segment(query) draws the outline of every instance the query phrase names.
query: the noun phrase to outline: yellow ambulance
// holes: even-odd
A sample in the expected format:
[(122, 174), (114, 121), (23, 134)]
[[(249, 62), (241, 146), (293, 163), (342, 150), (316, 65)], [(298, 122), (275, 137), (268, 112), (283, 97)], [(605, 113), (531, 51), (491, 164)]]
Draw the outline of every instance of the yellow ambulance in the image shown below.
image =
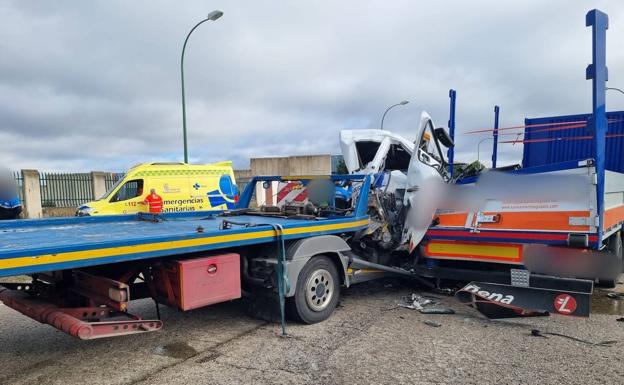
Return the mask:
[(238, 200), (238, 193), (231, 161), (200, 165), (195, 165), (184, 163), (145, 163), (134, 166), (99, 199), (85, 204), (77, 208), (76, 216), (84, 216), (130, 214), (147, 211), (147, 206), (142, 203), (153, 188), (163, 200), (163, 213), (194, 211), (223, 210), (234, 208)]

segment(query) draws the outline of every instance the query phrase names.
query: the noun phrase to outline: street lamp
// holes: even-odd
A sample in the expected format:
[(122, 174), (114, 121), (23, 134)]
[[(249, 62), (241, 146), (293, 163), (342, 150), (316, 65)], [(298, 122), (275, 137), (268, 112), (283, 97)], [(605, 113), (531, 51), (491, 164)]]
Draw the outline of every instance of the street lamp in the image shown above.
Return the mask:
[(391, 106), (387, 108), (382, 117), (381, 122), (381, 130), (383, 130), (383, 125), (385, 117), (388, 112), (388, 111), (397, 106), (401, 105), (405, 105), (409, 103), (409, 101), (405, 100), (404, 100), (399, 103), (392, 105)]
[(482, 139), (478, 142), (477, 149), (477, 163), (480, 163), (479, 159), (480, 157), (480, 147), (481, 143), (482, 143), (487, 140), (493, 140), (493, 138), (491, 137), (487, 137)]
[(223, 12), (219, 10), (216, 10), (209, 13), (206, 18), (195, 25), (190, 31), (186, 37), (183, 47), (181, 57), (181, 80), (182, 102), (183, 124), (183, 134), (184, 156), (184, 162), (188, 164), (187, 134), (186, 121), (185, 94), (184, 71), (184, 59), (185, 51), (189, 38), (193, 32), (198, 26), (207, 21), (215, 21), (223, 16)]
[(624, 91), (621, 89), (613, 87), (607, 87), (604, 89), (608, 90), (612, 90), (617, 91), (623, 94), (624, 94)]

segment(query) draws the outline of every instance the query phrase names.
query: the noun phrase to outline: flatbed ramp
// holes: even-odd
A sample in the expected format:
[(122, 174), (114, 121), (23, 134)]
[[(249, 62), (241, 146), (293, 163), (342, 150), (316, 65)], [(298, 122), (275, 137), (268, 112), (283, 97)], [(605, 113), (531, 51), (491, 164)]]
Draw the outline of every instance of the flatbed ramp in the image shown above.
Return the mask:
[(83, 267), (213, 250), (230, 247), (275, 242), (276, 235), (272, 225), (282, 225), (284, 240), (290, 240), (319, 235), (336, 234), (360, 230), (368, 226), (368, 217), (298, 219), (255, 215), (211, 216), (193, 214), (176, 215), (158, 217), (135, 215), (129, 216), (10, 221), (0, 224), (0, 276), (9, 276)]

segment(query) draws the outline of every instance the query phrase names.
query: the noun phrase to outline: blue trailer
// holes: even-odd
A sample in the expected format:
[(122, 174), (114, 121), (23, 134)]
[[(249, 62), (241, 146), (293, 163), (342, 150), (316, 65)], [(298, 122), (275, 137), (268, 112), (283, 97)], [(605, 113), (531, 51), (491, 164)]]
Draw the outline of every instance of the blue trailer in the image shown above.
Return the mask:
[[(522, 141), (524, 145), (523, 150), (522, 167), (527, 168), (595, 158), (595, 147), (593, 143), (593, 132), (587, 125), (591, 114), (577, 114), (571, 115), (535, 118), (526, 118), (524, 138)], [(624, 173), (624, 111), (606, 112), (607, 124), (605, 152), (605, 169), (612, 172)]]

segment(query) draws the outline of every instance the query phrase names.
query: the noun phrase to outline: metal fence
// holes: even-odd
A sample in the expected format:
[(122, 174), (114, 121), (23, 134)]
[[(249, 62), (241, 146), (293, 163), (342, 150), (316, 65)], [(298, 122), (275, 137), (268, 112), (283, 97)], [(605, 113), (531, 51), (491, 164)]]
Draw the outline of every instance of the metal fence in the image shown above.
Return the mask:
[(105, 177), (105, 182), (106, 190), (109, 191), (113, 186), (116, 183), (121, 179), (123, 178), (125, 174), (123, 173), (107, 173)]
[(93, 200), (92, 177), (90, 173), (48, 173), (42, 172), (39, 174), (41, 194), (42, 207), (75, 207), (89, 201)]
[(13, 171), (13, 176), (17, 186), (18, 194), (20, 201), (23, 201), (23, 180), (22, 173), (19, 171)]

